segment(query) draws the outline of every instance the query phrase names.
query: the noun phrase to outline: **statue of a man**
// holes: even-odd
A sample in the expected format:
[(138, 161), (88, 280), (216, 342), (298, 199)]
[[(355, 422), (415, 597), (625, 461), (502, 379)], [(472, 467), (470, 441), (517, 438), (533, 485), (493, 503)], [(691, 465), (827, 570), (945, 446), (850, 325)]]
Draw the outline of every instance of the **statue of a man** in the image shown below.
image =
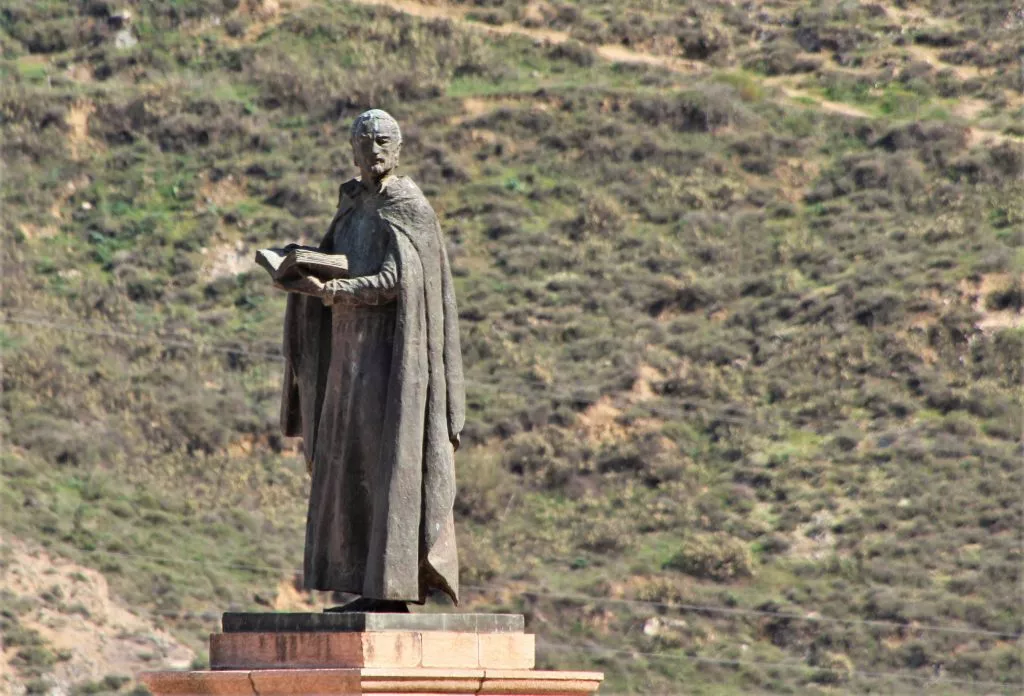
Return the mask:
[(453, 511), (455, 492), (454, 459), (465, 417), (464, 389), (455, 298), (445, 245), (437, 217), (419, 188), (408, 178), (394, 174), (403, 138), (396, 120), (376, 108), (360, 115), (351, 126), (351, 146), (361, 176), (341, 184), (338, 208), (319, 250), (348, 256), (349, 278), (322, 282), (310, 275), (278, 286), (289, 291), (284, 334), (285, 371), (281, 422), (286, 435), (304, 437), (303, 448), (312, 478), (305, 542), (304, 587), (362, 595), (340, 609), (347, 611), (408, 611), (407, 602), (423, 603), (430, 590), (441, 590), (458, 602), (458, 569)]

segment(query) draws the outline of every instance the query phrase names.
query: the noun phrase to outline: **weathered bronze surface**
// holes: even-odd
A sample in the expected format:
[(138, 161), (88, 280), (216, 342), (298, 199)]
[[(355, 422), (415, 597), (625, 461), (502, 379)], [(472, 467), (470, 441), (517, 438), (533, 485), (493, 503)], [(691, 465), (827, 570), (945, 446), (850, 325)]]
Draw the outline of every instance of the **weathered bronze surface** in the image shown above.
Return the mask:
[(325, 281), (308, 275), (277, 286), (289, 292), (284, 333), (285, 372), (281, 423), (287, 436), (300, 436), (312, 479), (305, 543), (304, 578), (305, 588), (351, 592), (371, 599), (423, 602), (430, 590), (440, 590), (458, 602), (458, 570), (453, 513), (455, 492), (454, 459), (464, 421), (463, 377), (455, 298), (444, 239), (435, 213), (415, 183), (395, 173), (402, 141), (398, 123), (384, 111), (372, 110), (358, 116), (351, 129), (351, 145), (361, 176), (341, 184), (337, 211), (319, 247), (321, 251), (347, 255), (349, 278)]

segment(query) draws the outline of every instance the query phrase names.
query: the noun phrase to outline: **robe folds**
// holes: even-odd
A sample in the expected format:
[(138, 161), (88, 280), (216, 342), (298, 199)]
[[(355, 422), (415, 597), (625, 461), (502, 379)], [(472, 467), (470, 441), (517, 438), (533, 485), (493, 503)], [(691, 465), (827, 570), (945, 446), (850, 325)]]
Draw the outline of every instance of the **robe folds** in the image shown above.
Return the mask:
[(361, 308), (358, 298), (337, 297), (335, 306), (326, 307), (320, 298), (292, 293), (288, 296), (284, 335), (285, 367), (281, 419), (285, 435), (303, 437), (303, 452), (313, 477), (306, 536), (304, 584), (307, 588), (350, 592), (373, 598), (423, 602), (430, 590), (442, 590), (458, 603), (458, 568), (453, 512), (455, 485), (453, 440), (461, 433), (465, 419), (465, 398), (455, 296), (443, 237), (436, 215), (418, 187), (406, 177), (392, 177), (381, 192), (367, 191), (357, 179), (342, 184), (338, 209), (320, 249), (330, 252), (335, 248), (335, 234), (348, 235), (347, 228), (372, 228), (385, 235), (391, 272), (397, 267), (397, 287), (388, 288), (386, 305), (378, 299)]

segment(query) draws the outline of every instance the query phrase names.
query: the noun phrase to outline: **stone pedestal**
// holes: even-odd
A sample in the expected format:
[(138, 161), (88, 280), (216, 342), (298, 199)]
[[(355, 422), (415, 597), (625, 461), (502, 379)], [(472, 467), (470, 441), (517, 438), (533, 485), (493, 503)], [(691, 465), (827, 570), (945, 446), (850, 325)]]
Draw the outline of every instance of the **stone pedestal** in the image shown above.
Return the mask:
[(580, 696), (596, 692), (603, 677), (602, 673), (534, 671), (534, 636), (525, 633), (522, 615), (464, 614), (224, 614), (223, 633), (211, 635), (210, 653), (211, 671), (143, 673), (140, 678), (156, 696), (175, 694), (290, 694), (479, 694)]

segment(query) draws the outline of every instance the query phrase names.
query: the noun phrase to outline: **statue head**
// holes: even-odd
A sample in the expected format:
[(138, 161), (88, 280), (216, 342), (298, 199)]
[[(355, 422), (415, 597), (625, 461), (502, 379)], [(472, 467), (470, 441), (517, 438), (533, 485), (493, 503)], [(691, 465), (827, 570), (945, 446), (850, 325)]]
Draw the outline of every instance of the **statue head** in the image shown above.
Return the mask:
[(351, 140), (354, 162), (361, 172), (363, 182), (378, 182), (397, 167), (402, 141), (401, 131), (395, 119), (384, 110), (372, 109), (359, 115), (353, 123), (351, 130)]

